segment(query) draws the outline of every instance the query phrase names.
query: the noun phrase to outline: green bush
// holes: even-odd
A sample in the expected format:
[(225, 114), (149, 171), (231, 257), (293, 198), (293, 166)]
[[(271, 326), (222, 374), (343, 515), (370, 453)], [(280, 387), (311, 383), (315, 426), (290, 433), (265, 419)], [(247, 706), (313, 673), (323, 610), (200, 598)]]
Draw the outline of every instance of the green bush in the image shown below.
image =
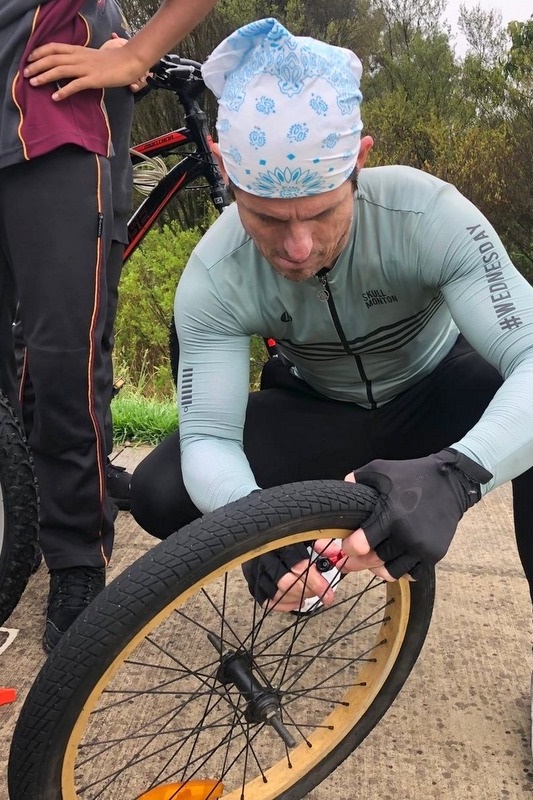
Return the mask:
[[(183, 230), (178, 224), (169, 224), (149, 232), (141, 245), (133, 254), (124, 267), (119, 290), (119, 304), (115, 329), (114, 367), (116, 377), (122, 377), (130, 389), (149, 398), (168, 400), (175, 397), (168, 352), (169, 336), (176, 285), (192, 251), (202, 236), (205, 226)], [(251, 349), (251, 387), (257, 388), (261, 369), (266, 357), (266, 350), (260, 337), (253, 337)]]
[(148, 396), (172, 398), (172, 387), (168, 351), (169, 333), (176, 285), (192, 251), (202, 236), (199, 228), (184, 230), (173, 224), (149, 232), (141, 245), (133, 254), (124, 267), (119, 290), (119, 305), (115, 329), (115, 374), (123, 376), (128, 384), (138, 388), (142, 383), (143, 392)]

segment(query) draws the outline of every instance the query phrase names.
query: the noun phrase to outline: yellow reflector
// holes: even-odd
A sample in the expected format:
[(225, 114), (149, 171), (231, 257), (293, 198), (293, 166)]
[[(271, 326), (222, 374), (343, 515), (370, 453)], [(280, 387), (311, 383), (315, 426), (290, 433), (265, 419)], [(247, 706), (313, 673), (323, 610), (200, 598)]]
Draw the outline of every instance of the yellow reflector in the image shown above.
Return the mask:
[(175, 783), (158, 786), (139, 797), (138, 800), (216, 800), (222, 797), (223, 789), (223, 785), (213, 780), (195, 780), (184, 783)]

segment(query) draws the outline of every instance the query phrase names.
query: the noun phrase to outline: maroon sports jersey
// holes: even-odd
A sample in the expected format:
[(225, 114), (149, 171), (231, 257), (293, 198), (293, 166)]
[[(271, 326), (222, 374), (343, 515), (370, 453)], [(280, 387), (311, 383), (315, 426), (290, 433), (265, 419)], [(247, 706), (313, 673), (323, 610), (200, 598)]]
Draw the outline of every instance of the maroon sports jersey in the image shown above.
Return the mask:
[(88, 45), (100, 38), (98, 28), (108, 28), (106, 0), (50, 0), (40, 3), (30, 0), (3, 0), (0, 9), (0, 168), (45, 154), (64, 144), (76, 144), (92, 152), (105, 156), (110, 154), (110, 132), (101, 90), (86, 90), (60, 102), (52, 101), (51, 96), (56, 88), (55, 83), (33, 88), (22, 72), (30, 52), (39, 46), (52, 41)]

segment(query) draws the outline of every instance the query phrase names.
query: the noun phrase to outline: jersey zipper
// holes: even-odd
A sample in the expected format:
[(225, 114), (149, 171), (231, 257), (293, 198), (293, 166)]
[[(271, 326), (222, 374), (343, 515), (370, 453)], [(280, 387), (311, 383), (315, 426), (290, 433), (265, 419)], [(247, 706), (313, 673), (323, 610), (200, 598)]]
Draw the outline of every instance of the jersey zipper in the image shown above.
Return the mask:
[(364, 382), (366, 391), (367, 398), (372, 410), (377, 409), (377, 404), (373, 397), (371, 382), (367, 377), (364, 368), (361, 357), (353, 351), (347, 339), (341, 324), (333, 298), (330, 286), (326, 277), (326, 273), (321, 270), (317, 275), (318, 280), (322, 284), (322, 288), (326, 295), (328, 307), (338, 336), (345, 352), (355, 360), (361, 380)]

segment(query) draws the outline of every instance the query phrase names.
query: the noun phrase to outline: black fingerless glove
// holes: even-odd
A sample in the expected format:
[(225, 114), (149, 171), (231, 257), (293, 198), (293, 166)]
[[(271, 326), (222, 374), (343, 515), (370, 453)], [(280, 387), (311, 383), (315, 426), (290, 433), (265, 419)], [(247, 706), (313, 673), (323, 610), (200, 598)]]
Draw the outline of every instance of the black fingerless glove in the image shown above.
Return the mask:
[(376, 460), (354, 471), (355, 481), (375, 488), (381, 494), (372, 514), (362, 526), (370, 546), (384, 562), (389, 572), (396, 578), (408, 573), (415, 577), (418, 564), (435, 564), (446, 554), (459, 522), (465, 511), (481, 498), (480, 484), (488, 482), (493, 476), (490, 472), (463, 454), (450, 447), (424, 458), (398, 461)]
[(276, 594), (278, 581), (298, 563), (309, 558), (309, 553), (305, 543), (299, 543), (281, 548), (258, 557), (243, 565), (242, 570), (252, 596), (261, 605), (268, 599), (272, 599)]

